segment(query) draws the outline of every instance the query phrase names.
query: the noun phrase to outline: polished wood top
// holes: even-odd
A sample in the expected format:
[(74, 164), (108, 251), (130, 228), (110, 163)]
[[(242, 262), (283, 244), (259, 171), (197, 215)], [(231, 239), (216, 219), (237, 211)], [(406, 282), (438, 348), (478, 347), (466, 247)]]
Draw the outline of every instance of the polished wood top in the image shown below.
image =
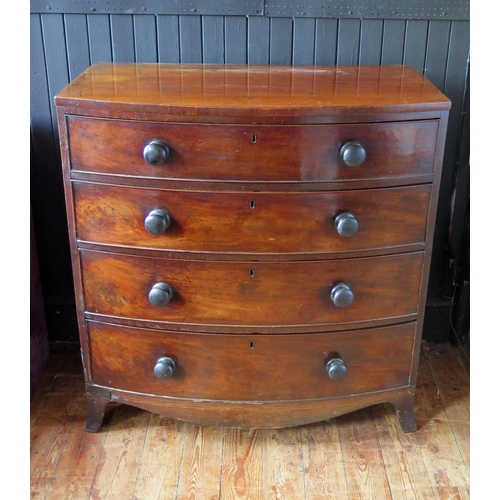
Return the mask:
[(438, 89), (413, 67), (405, 66), (369, 66), (321, 67), (204, 65), (192, 64), (116, 64), (102, 63), (91, 66), (57, 95), (54, 102), (58, 105), (115, 110), (171, 113), (179, 115), (209, 115), (215, 111), (229, 116), (244, 113), (265, 116), (280, 114), (300, 116), (321, 116), (332, 115), (447, 110), (451, 103)]

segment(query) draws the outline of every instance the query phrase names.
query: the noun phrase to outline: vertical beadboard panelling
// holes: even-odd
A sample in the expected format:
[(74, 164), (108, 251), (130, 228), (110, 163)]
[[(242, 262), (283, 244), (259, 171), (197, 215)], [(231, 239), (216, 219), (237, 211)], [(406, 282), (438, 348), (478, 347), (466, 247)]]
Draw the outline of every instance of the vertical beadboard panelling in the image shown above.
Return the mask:
[(384, 27), (382, 49), (382, 57), (381, 61), (382, 65), (391, 65), (395, 64), (400, 65), (403, 63), (404, 39), (405, 29), (405, 20), (384, 20)]
[(364, 65), (378, 65), (381, 63), (382, 45), (382, 40), (384, 28), (383, 20), (375, 19), (363, 19), (361, 28), (359, 64)]
[(450, 21), (434, 21), (429, 21), (428, 39), (424, 73), (427, 78), (439, 89), (443, 92), (446, 70), (446, 65), (448, 53), (448, 47), (451, 23)]
[[(450, 112), (450, 123), (448, 129), (448, 134), (454, 138), (458, 137), (460, 129), (464, 95), (466, 87), (467, 69), (470, 41), (469, 21), (453, 21), (451, 26), (450, 35), (450, 40), (448, 52), (447, 69), (445, 78), (444, 93), (452, 100), (452, 106)], [(458, 151), (458, 141), (450, 141), (450, 142), (445, 154), (456, 158)]]
[(133, 21), (133, 16), (129, 15), (111, 15), (110, 19), (113, 62), (135, 62), (134, 38)]
[(134, 33), (135, 57), (135, 61), (139, 63), (158, 63), (157, 49), (156, 16), (152, 15), (133, 15)]
[(449, 44), (445, 45), (443, 36), (442, 52), (447, 49), (446, 70), (443, 80), (443, 91), (452, 102), (450, 113), (446, 145), (443, 164), (443, 173), (440, 192), (440, 200), (436, 223), (436, 227), (446, 229), (446, 231), (436, 232), (431, 270), (436, 277), (432, 282), (431, 296), (437, 294), (441, 287), (445, 290), (445, 295), (451, 295), (451, 289), (452, 281), (450, 275), (445, 282), (441, 280), (447, 276), (439, 272), (441, 268), (450, 271), (448, 260), (450, 256), (447, 251), (448, 237), (448, 229), (450, 222), (451, 211), (450, 202), (455, 184), (456, 162), (458, 158), (458, 146), (460, 142), (460, 134), (462, 119), (463, 100), (466, 88), (467, 66), (470, 45), (469, 22), (465, 21), (452, 21), (449, 26)]
[(315, 57), (314, 51), (315, 47), (315, 18), (295, 18), (293, 25), (293, 47), (292, 60), (294, 65), (313, 65)]
[(338, 29), (338, 41), (337, 64), (340, 65), (357, 65), (359, 61), (359, 46), (361, 21), (357, 19), (340, 19)]
[(247, 45), (248, 49), (248, 64), (255, 65), (265, 65), (269, 64), (270, 43), (270, 22), (269, 18), (251, 16), (248, 19), (248, 30), (247, 37), (248, 41)]
[(70, 80), (74, 79), (90, 65), (90, 55), (88, 39), (87, 16), (82, 14), (66, 14), (64, 17), (65, 24), (66, 40), (68, 59), (69, 76)]
[(57, 130), (56, 111), (53, 101), (53, 97), (63, 88), (69, 83), (69, 73), (66, 46), (66, 41), (64, 23), (64, 15), (60, 14), (41, 14), (43, 43), (45, 56), (47, 78), (50, 96), (51, 118), (54, 137), (57, 137)]
[(180, 55), (180, 63), (202, 63), (203, 58), (202, 57), (201, 26), (201, 16), (180, 15), (179, 18)]
[(203, 58), (203, 62), (207, 64), (224, 64), (224, 16), (202, 16), (202, 36)]
[(103, 62), (111, 62), (112, 60), (110, 21), (109, 15), (99, 14), (87, 16), (88, 38), (89, 42), (90, 58), (91, 65), (92, 64)]
[(246, 16), (226, 16), (225, 19), (224, 37), (225, 43), (225, 64), (247, 64), (247, 20)]
[[(434, 239), (432, 262), (429, 281), (428, 296), (436, 297), (440, 296), (441, 270), (446, 268), (446, 244), (449, 230), (450, 204), (453, 183), (454, 169), (454, 161), (446, 161), (446, 156), (443, 162), (440, 192), (436, 221), (436, 228)], [(424, 74), (438, 88), (443, 91), (445, 82), (451, 21), (431, 21), (429, 23)], [(448, 145), (451, 137), (448, 131)]]
[(270, 18), (270, 64), (277, 65), (291, 65), (292, 61), (292, 48), (293, 26), (293, 20), (290, 18)]
[(33, 135), (34, 147), (34, 153), (37, 149), (41, 160), (46, 159), (48, 154), (41, 154), (41, 148), (47, 148), (54, 140), (52, 133), (50, 102), (50, 92), (49, 92), (46, 72), (47, 68), (45, 58), (43, 43), (40, 14), (30, 14), (30, 116), (32, 129), (41, 135)]
[(320, 18), (316, 20), (315, 43), (315, 65), (335, 65), (337, 54), (337, 37), (338, 19), (324, 19)]
[[(46, 172), (50, 172), (56, 162), (55, 159), (54, 140), (51, 123), (50, 95), (47, 83), (45, 58), (43, 44), (40, 14), (30, 14), (30, 104), (31, 138), (33, 154), (31, 160), (31, 178), (30, 187), (34, 224), (36, 234), (40, 265), (43, 279), (44, 271), (50, 267), (47, 238), (44, 234), (48, 224), (48, 220), (44, 210), (52, 201), (47, 197), (50, 186), (46, 186), (50, 179)], [(47, 290), (47, 278), (44, 283)]]
[[(64, 22), (64, 16), (60, 14), (43, 14), (39, 17), (41, 21), (41, 34), (37, 30), (35, 34), (36, 38), (32, 43), (39, 43), (43, 50), (43, 57), (45, 61), (45, 67), (43, 73), (47, 83), (47, 94), (39, 96), (39, 103), (50, 112), (43, 123), (32, 122), (33, 141), (35, 148), (38, 183), (37, 187), (41, 194), (40, 198), (43, 203), (44, 236), (45, 250), (47, 257), (45, 289), (47, 294), (62, 296), (72, 294), (72, 281), (69, 248), (67, 235), (61, 167), (55, 108), (52, 97), (69, 83), (68, 61)], [(38, 46), (35, 52), (40, 52)]]
[(179, 23), (179, 16), (175, 15), (159, 15), (157, 18), (157, 30), (158, 58), (160, 63), (180, 63), (180, 46)]
[(427, 20), (408, 20), (407, 23), (404, 44), (404, 64), (413, 66), (422, 73), (424, 72), (425, 64), (425, 57), (427, 44), (428, 22)]
[[(454, 143), (450, 141), (444, 155), (453, 154), (456, 160), (455, 194), (453, 198), (453, 214), (450, 232), (449, 248), (450, 256), (456, 261), (454, 266), (458, 275), (458, 279), (468, 279), (468, 248), (464, 241), (467, 237), (468, 231), (467, 227), (464, 223), (468, 216), (470, 188), (470, 165), (469, 161), (470, 149), (470, 84), (469, 65), (468, 61), (464, 62), (469, 56), (470, 37), (469, 32), (469, 23), (464, 21), (453, 21), (452, 23), (447, 73), (445, 84), (445, 91), (452, 100), (451, 114), (454, 127), (461, 121), (461, 127), (457, 132), (458, 140)], [(453, 296), (453, 282), (450, 278), (443, 283), (444, 295)], [(461, 101), (465, 102), (461, 106)]]

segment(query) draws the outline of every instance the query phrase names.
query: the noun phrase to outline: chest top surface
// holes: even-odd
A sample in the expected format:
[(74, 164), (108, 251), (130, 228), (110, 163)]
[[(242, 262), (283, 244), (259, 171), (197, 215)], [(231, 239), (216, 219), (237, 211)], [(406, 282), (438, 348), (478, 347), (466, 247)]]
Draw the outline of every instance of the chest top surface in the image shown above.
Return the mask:
[(59, 93), (55, 100), (56, 105), (83, 109), (96, 108), (117, 111), (158, 111), (175, 114), (210, 115), (217, 111), (227, 116), (249, 113), (264, 116), (278, 113), (286, 115), (306, 116), (347, 115), (351, 113), (390, 113), (418, 111), (437, 111), (449, 109), (451, 103), (438, 89), (413, 67), (405, 66), (355, 66), (337, 67), (317, 66), (313, 67), (205, 65), (191, 64), (114, 64), (102, 63), (91, 66)]

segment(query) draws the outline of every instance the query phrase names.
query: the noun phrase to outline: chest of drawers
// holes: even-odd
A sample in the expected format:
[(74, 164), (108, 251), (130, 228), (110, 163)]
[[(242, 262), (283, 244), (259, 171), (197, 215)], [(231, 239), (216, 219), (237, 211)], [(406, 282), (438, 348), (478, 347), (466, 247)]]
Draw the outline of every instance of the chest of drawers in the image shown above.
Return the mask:
[(170, 417), (207, 425), (264, 428), (294, 426), (327, 419), (380, 402), (393, 402), (404, 431), (415, 431), (414, 394), (449, 100), (411, 67), (276, 67), (128, 64), (93, 65), (56, 96), (77, 307), (88, 404), (87, 431), (98, 431), (108, 403), (125, 403)]

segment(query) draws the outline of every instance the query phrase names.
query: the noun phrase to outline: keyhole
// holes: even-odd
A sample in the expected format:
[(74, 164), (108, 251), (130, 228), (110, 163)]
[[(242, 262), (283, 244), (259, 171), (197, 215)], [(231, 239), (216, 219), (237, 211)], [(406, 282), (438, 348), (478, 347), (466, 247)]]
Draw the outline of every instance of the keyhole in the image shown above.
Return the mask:
[(251, 138), (251, 142), (254, 144), (258, 143), (257, 142), (257, 136), (256, 134), (252, 134)]
[(249, 275), (252, 279), (255, 275), (254, 270), (252, 269), (250, 269), (249, 271)]
[(250, 201), (250, 209), (254, 209), (255, 207), (255, 203), (252, 199), (252, 201)]
[(253, 341), (249, 343), (249, 347), (250, 349), (254, 349), (254, 343)]

